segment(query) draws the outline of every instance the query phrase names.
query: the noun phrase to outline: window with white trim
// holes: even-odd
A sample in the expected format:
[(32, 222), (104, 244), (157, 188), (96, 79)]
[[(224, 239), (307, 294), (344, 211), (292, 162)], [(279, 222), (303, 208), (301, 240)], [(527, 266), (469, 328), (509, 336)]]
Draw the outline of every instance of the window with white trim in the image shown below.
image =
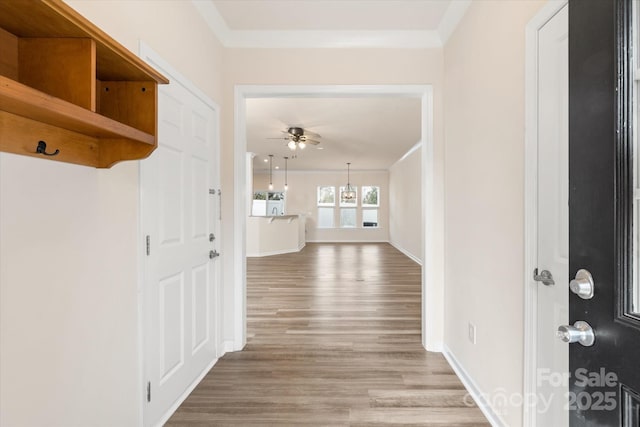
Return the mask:
[(380, 200), (380, 188), (377, 186), (362, 186), (362, 228), (378, 228), (378, 211)]
[(318, 228), (334, 228), (335, 200), (335, 186), (318, 186), (317, 191), (317, 204), (318, 208), (317, 223)]
[(357, 221), (356, 217), (357, 213), (357, 208), (346, 207), (340, 207), (340, 228), (357, 228)]

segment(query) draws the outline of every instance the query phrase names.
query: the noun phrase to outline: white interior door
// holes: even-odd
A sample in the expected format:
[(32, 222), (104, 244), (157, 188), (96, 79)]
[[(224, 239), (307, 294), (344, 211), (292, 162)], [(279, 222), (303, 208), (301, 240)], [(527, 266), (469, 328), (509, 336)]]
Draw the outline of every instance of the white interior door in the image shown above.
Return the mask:
[(539, 281), (537, 289), (537, 374), (535, 379), (538, 393), (536, 404), (538, 426), (550, 426), (559, 427), (568, 425), (568, 412), (566, 408), (568, 387), (566, 381), (562, 380), (569, 370), (568, 345), (555, 337), (558, 325), (568, 324), (568, 237), (568, 26), (568, 9), (566, 5), (538, 31), (538, 209), (537, 264), (540, 275), (544, 270), (551, 273), (555, 284), (549, 286)]
[(155, 152), (141, 164), (142, 210), (142, 229), (149, 242), (144, 271), (145, 333), (144, 369), (150, 392), (144, 410), (144, 423), (148, 426), (164, 422), (217, 358), (216, 335), (218, 312), (216, 308), (219, 279), (217, 257), (210, 259), (210, 252), (217, 250), (219, 239), (218, 190), (219, 174), (215, 156), (217, 152), (217, 118), (215, 109), (195, 94), (174, 73), (154, 63), (172, 82), (159, 88), (159, 144)]

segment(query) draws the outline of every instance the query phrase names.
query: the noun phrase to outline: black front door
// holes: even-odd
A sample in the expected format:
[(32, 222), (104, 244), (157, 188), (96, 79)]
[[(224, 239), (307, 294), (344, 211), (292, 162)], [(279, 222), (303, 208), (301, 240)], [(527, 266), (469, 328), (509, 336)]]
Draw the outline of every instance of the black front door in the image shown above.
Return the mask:
[(637, 65), (632, 52), (634, 40), (631, 0), (569, 0), (569, 150), (570, 274), (572, 278), (580, 268), (589, 271), (595, 284), (594, 297), (584, 299), (572, 292), (570, 296), (570, 322), (584, 321), (594, 329), (595, 341), (592, 346), (584, 346), (579, 343), (570, 344), (570, 386), (569, 401), (571, 426), (640, 426), (640, 323), (639, 290), (634, 275), (634, 246), (636, 241), (633, 222), (634, 210), (634, 119), (633, 100), (636, 96), (633, 75)]

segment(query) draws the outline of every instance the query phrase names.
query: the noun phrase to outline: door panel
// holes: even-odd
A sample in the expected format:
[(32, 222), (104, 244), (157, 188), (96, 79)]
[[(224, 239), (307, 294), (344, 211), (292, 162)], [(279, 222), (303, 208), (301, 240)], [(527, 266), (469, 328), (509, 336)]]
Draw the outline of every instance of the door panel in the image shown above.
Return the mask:
[(569, 156), (570, 274), (574, 275), (579, 269), (588, 269), (596, 282), (593, 299), (583, 299), (573, 293), (569, 295), (570, 323), (580, 320), (588, 322), (595, 330), (595, 344), (589, 348), (575, 343), (569, 345), (570, 369), (570, 424), (576, 426), (608, 426), (633, 425), (633, 399), (628, 399), (640, 389), (640, 329), (621, 314), (621, 292), (632, 279), (632, 238), (631, 123), (631, 116), (630, 17), (631, 0), (569, 0), (569, 73), (570, 77)]
[(217, 259), (210, 259), (210, 251), (218, 249), (219, 219), (214, 213), (217, 196), (209, 191), (216, 188), (219, 178), (215, 156), (215, 137), (217, 122), (215, 110), (168, 72), (162, 69), (172, 80), (171, 84), (159, 88), (159, 145), (155, 152), (141, 164), (143, 227), (150, 243), (145, 268), (146, 321), (145, 334), (145, 373), (151, 389), (149, 401), (145, 404), (144, 425), (157, 425), (180, 400), (217, 357), (216, 341), (216, 302), (218, 282)]
[(184, 277), (182, 273), (158, 282), (160, 297), (160, 308), (159, 317), (161, 322), (160, 327), (161, 366), (160, 371), (162, 375), (160, 381), (162, 383), (166, 382), (171, 376), (173, 372), (184, 363), (184, 355), (182, 350), (183, 346), (184, 338), (183, 334), (184, 314), (182, 309), (184, 305)]
[(210, 334), (211, 329), (209, 324), (210, 320), (209, 316), (210, 312), (209, 300), (210, 296), (210, 292), (208, 284), (210, 280), (209, 274), (209, 270), (205, 264), (194, 269), (192, 287), (192, 304), (193, 308), (192, 327), (192, 354), (194, 354), (211, 339)]
[(557, 325), (568, 323), (568, 220), (568, 7), (564, 6), (538, 32), (538, 132), (538, 188), (537, 265), (539, 271), (547, 270), (552, 273), (555, 284), (546, 286), (540, 281), (537, 286), (537, 392), (541, 399), (536, 416), (537, 424), (541, 426), (562, 426), (568, 423), (566, 404), (567, 386), (560, 381), (549, 380), (553, 378), (560, 378), (568, 372), (568, 347), (554, 337)]

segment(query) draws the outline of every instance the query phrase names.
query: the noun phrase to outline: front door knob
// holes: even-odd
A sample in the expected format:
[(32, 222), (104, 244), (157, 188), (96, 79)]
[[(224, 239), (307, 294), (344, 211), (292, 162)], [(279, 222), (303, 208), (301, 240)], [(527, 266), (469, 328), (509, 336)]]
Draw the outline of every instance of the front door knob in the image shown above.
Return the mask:
[(577, 342), (584, 346), (592, 346), (595, 341), (595, 335), (593, 329), (587, 322), (581, 321), (576, 321), (573, 326), (567, 325), (563, 325), (559, 326), (556, 335), (563, 341), (569, 343), (573, 343)]
[(221, 255), (216, 251), (218, 250), (211, 250), (209, 253), (209, 258), (212, 259), (216, 258), (217, 257)]
[(592, 276), (589, 271), (584, 269), (580, 269), (576, 274), (575, 279), (571, 280), (570, 285), (570, 290), (581, 298), (584, 299), (589, 299), (593, 298), (594, 292), (594, 282)]

